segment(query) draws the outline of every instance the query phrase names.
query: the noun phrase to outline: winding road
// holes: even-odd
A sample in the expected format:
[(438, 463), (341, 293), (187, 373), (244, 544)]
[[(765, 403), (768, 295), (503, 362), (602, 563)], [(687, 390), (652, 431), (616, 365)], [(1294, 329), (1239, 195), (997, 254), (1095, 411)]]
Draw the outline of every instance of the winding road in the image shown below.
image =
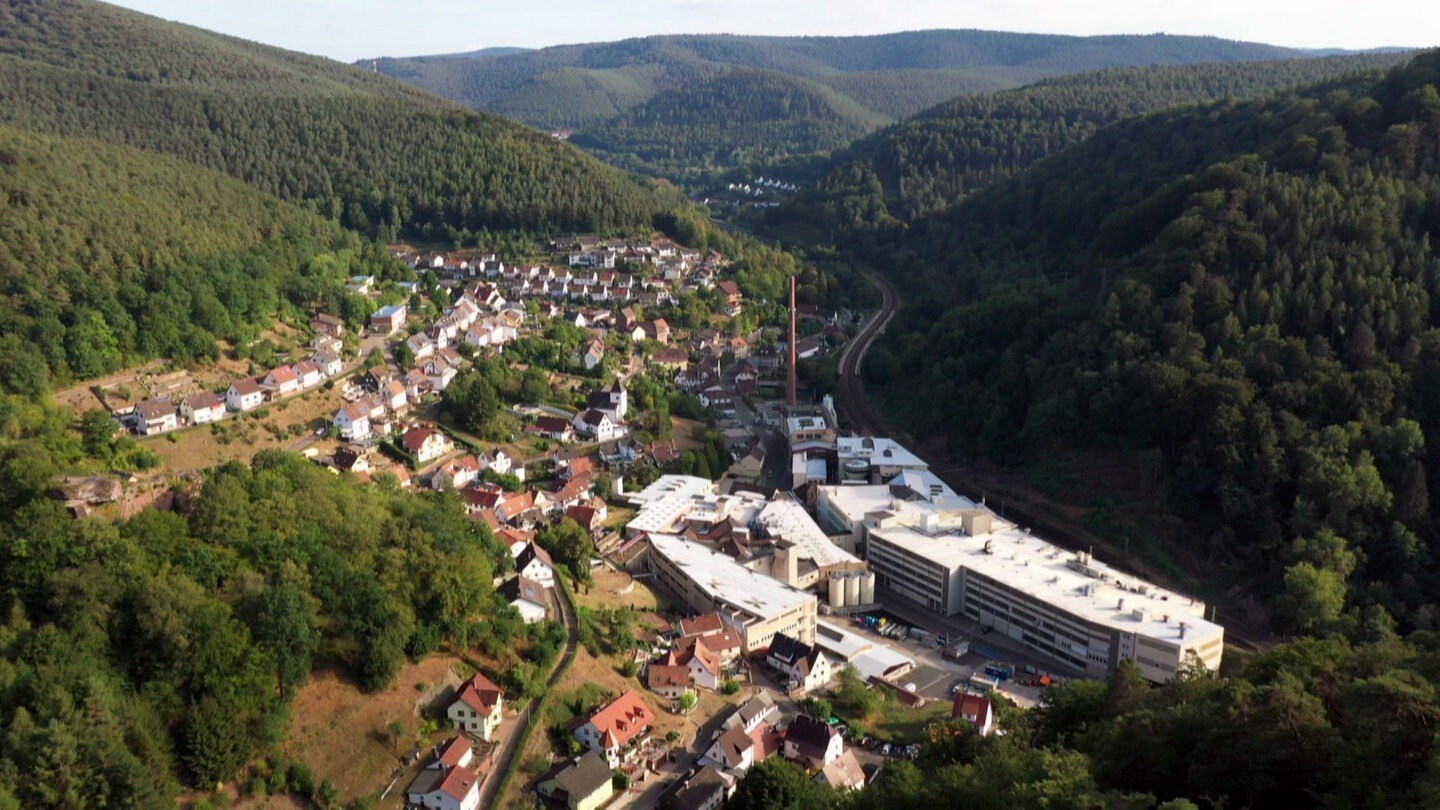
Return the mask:
[[(491, 776), (484, 781), (480, 791), (478, 807), (488, 808), (497, 806), (498, 793), (508, 782), (508, 778), (517, 764), (517, 757), (529, 737), (535, 723), (539, 721), (535, 714), (542, 698), (534, 698), (518, 715), (511, 734), (507, 737), (496, 757), (490, 772)], [(572, 664), (578, 650), (578, 625), (565, 584), (557, 579), (555, 586), (548, 591), (567, 631), (567, 642), (563, 653), (547, 681), (546, 695), (550, 694)]]

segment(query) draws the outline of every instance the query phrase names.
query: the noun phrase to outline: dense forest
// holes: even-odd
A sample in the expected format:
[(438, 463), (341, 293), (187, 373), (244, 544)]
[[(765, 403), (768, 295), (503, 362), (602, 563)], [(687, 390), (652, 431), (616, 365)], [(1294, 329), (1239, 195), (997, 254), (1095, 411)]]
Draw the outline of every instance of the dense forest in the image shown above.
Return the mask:
[(1293, 92), (1263, 102), (1217, 104), (1121, 122), (1025, 173), (916, 224), (893, 249), (894, 278), (910, 291), (908, 309), (866, 363), (873, 382), (922, 387), (931, 395), (895, 403), (896, 414), (916, 430), (944, 435), (958, 452), (1021, 463), (1071, 452), (1116, 453), (1133, 460), (1158, 458), (1169, 511), (1183, 523), (1194, 553), (1228, 565), (1236, 576), (1260, 574), (1274, 595), (1276, 624), (1291, 631), (1320, 632), (1358, 622), (1430, 628), (1438, 625), (1437, 527), (1429, 510), (1440, 478), (1440, 330), (1440, 262), (1431, 246), (1440, 234), (1440, 53), (1429, 52), (1380, 79)]
[(828, 152), (882, 125), (886, 120), (818, 82), (766, 71), (736, 70), (680, 88), (665, 91), (596, 128), (576, 133), (571, 141), (615, 165), (650, 174), (676, 178), (713, 168), (768, 160), (789, 155)]
[(1410, 58), (1409, 52), (1259, 62), (1118, 68), (1042, 81), (1027, 87), (995, 93), (962, 96), (921, 113), (902, 124), (860, 140), (813, 168), (802, 181), (807, 190), (771, 217), (773, 224), (803, 224), (836, 234), (857, 245), (876, 230), (895, 229), (923, 215), (959, 202), (965, 195), (1020, 172), (1041, 159), (1082, 141), (1109, 124), (1126, 118), (1189, 104), (1260, 97), (1284, 89), (1396, 65)]
[(560, 142), (498, 118), (468, 112), (385, 78), (323, 60), (247, 43), (84, 0), (6, 1), (0, 4), (0, 123), (46, 134), (88, 138), (161, 152), (231, 175), (285, 199), (307, 201), (315, 210), (363, 233), (387, 239), (402, 236), (451, 241), (485, 229), (575, 230), (609, 232), (649, 228), (654, 216), (684, 203), (676, 197), (648, 187)]
[(413, 495), (383, 481), (370, 486), (331, 474), (293, 453), (262, 451), (250, 469), (235, 463), (212, 471), (200, 486), (180, 486), (175, 511), (147, 510), (128, 520), (73, 519), (61, 503), (46, 496), (54, 473), (79, 466), (105, 433), (82, 439), (69, 429), (70, 413), (12, 398), (0, 399), (0, 499), (0, 743), (0, 807), (173, 807), (180, 782), (207, 788), (234, 778), (253, 756), (279, 740), (286, 730), (288, 702), (315, 667), (338, 667), (368, 690), (388, 686), (407, 658), (423, 657), (445, 643), (484, 645), (502, 655), (526, 637), (525, 656), (553, 659), (559, 644), (545, 632), (528, 629), (490, 586), (492, 573), (509, 564), (509, 555), (452, 495)]
[[(822, 81), (876, 113), (892, 118), (907, 116), (961, 93), (1020, 86), (1046, 77), (1126, 65), (1248, 61), (1300, 57), (1306, 54), (1285, 48), (1211, 38), (1161, 35), (1082, 37), (962, 30), (932, 30), (859, 37), (774, 37), (719, 35), (655, 36), (614, 42), (559, 46), (499, 56), (490, 53), (375, 59), (378, 71), (471, 107), (504, 115), (541, 128), (590, 128), (663, 92), (737, 69), (757, 69)], [(372, 59), (357, 63), (369, 68)]]
[(225, 176), (140, 150), (24, 133), (0, 126), (0, 369), (0, 393), (40, 394), (52, 382), (101, 376), (139, 358), (163, 356), (184, 362), (217, 357), (219, 337), (245, 345), (282, 310), (321, 306), (358, 322), (366, 313), (344, 292), (344, 280), (354, 273), (393, 276), (404, 270), (373, 243), (366, 242), (328, 221)]
[(1038, 807), (1071, 810), (1098, 808), (1193, 810), (1200, 808), (1426, 808), (1440, 805), (1440, 752), (1433, 733), (1440, 716), (1440, 698), (1433, 683), (1440, 674), (1440, 643), (1426, 631), (1401, 641), (1387, 635), (1362, 641), (1304, 639), (1282, 645), (1217, 678), (1183, 674), (1167, 686), (1152, 688), (1127, 664), (1105, 681), (1077, 681), (1049, 690), (1041, 707), (1032, 711), (999, 708), (1002, 733), (981, 739), (967, 723), (932, 725), (917, 761), (889, 760), (875, 783), (857, 793), (839, 794), (809, 778), (799, 767), (774, 758), (748, 771), (726, 810), (907, 810), (918, 807), (956, 807), (989, 810)]

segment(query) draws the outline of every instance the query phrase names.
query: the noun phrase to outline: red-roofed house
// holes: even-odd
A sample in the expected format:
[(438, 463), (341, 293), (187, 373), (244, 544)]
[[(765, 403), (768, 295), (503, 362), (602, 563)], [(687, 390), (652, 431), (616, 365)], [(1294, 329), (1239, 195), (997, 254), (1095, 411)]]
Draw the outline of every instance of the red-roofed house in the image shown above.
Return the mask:
[(606, 759), (612, 768), (619, 768), (625, 756), (621, 752), (630, 746), (638, 747), (647, 736), (651, 725), (657, 717), (637, 692), (631, 690), (594, 712), (583, 725), (576, 729), (575, 736), (587, 749), (601, 753)]
[(472, 746), (470, 740), (462, 735), (458, 735), (439, 747), (436, 760), (426, 767), (436, 769), (444, 769), (454, 767), (467, 767), (474, 759)]
[(726, 626), (718, 613), (710, 613), (694, 617), (681, 619), (679, 623), (681, 636), (705, 636), (724, 632)]
[(502, 721), (503, 691), (482, 674), (478, 673), (462, 685), (447, 710), (447, 716), (457, 729), (474, 734), (485, 740), (490, 740)]
[(444, 434), (429, 428), (417, 427), (409, 430), (401, 436), (400, 442), (403, 448), (414, 456), (419, 464), (423, 464), (442, 456), (451, 450), (453, 446), (449, 440)]
[(668, 699), (677, 699), (690, 690), (691, 675), (689, 667), (677, 664), (658, 663), (652, 663), (647, 667), (646, 676), (647, 684), (651, 690)]
[(299, 391), (301, 386), (299, 377), (290, 365), (282, 365), (270, 371), (260, 383), (260, 387), (269, 392), (273, 396), (284, 396)]
[(480, 781), (479, 774), (461, 766), (423, 769), (407, 789), (406, 796), (408, 805), (443, 810), (477, 810), (480, 798), (479, 791)]
[(954, 697), (951, 718), (963, 720), (971, 724), (982, 737), (987, 736), (994, 731), (996, 726), (992, 704), (988, 696), (978, 695), (961, 692)]

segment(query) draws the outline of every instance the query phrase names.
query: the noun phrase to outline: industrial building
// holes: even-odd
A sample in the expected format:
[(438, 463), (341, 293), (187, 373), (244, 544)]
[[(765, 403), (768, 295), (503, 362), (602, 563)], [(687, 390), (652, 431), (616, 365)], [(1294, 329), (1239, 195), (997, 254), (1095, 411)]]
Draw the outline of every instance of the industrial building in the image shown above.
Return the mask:
[(808, 643), (815, 641), (818, 600), (815, 596), (745, 567), (724, 553), (674, 535), (653, 533), (648, 535), (649, 544), (648, 565), (658, 583), (698, 613), (716, 612), (741, 636), (745, 653), (768, 648), (777, 632)]
[(723, 553), (746, 568), (802, 590), (812, 590), (831, 609), (873, 604), (874, 577), (854, 551), (851, 534), (829, 537), (799, 502), (785, 496), (772, 500), (757, 492), (741, 490), (720, 494), (715, 484), (703, 478), (669, 475), (629, 498), (640, 510), (626, 526), (626, 535), (633, 538), (648, 534), (671, 534)]
[(817, 512), (832, 529), (853, 532), (881, 586), (945, 616), (962, 615), (1069, 667), (1098, 678), (1112, 671), (1123, 660), (1133, 660), (1146, 678), (1157, 683), (1170, 680), (1191, 653), (1212, 670), (1218, 670), (1223, 651), (1224, 628), (1206, 619), (1205, 604), (1103, 565), (1088, 554), (1067, 551), (1031, 535), (1029, 531), (1004, 520), (983, 506), (946, 490), (932, 496), (908, 486), (899, 486), (891, 485), (834, 485), (817, 488)]

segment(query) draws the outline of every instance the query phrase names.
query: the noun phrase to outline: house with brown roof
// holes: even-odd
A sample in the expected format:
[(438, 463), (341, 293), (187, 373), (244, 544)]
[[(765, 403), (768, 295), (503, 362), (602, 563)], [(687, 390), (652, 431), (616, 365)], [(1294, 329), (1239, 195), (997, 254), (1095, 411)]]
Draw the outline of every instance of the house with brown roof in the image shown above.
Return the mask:
[(255, 380), (250, 378), (243, 378), (232, 383), (226, 393), (226, 405), (229, 410), (239, 412), (246, 412), (256, 409), (264, 403), (265, 395), (263, 390)]
[(742, 312), (743, 304), (743, 295), (737, 284), (731, 280), (722, 280), (715, 285), (717, 291), (724, 297), (725, 311), (727, 315), (734, 317)]
[(726, 770), (733, 771), (744, 771), (755, 764), (756, 745), (751, 733), (741, 726), (735, 725), (725, 730), (716, 738), (703, 758)]
[(418, 464), (425, 464), (448, 453), (454, 446), (445, 434), (427, 427), (416, 427), (405, 432), (400, 438), (400, 444), (404, 450), (414, 456)]
[(226, 409), (225, 402), (221, 395), (213, 392), (204, 392), (189, 396), (182, 401), (180, 408), (180, 415), (189, 425), (197, 425), (217, 421), (225, 415)]
[(340, 471), (353, 472), (357, 474), (368, 473), (371, 468), (367, 455), (362, 448), (347, 445), (337, 448), (332, 455), (332, 466)]
[(312, 387), (321, 383), (326, 375), (319, 365), (312, 360), (306, 359), (295, 364), (292, 368), (302, 389)]
[(344, 440), (352, 442), (363, 442), (371, 436), (371, 426), (370, 417), (372, 408), (364, 400), (347, 404), (338, 411), (333, 419), (333, 423)]
[(656, 715), (637, 692), (630, 690), (595, 711), (575, 730), (574, 735), (587, 749), (601, 753), (612, 768), (619, 768), (630, 752), (642, 744), (647, 739), (651, 724), (655, 721)]
[(465, 488), (481, 474), (481, 465), (474, 455), (467, 454), (451, 460), (441, 466), (432, 473), (429, 481), (431, 488), (439, 490), (448, 489), (461, 490)]
[(685, 350), (675, 346), (666, 346), (655, 352), (651, 357), (648, 364), (676, 371), (684, 371), (689, 365), (689, 356)]
[(648, 665), (646, 672), (646, 682), (650, 689), (663, 697), (673, 700), (677, 699), (687, 692), (691, 691), (690, 686), (691, 682), (690, 669), (684, 665), (655, 662)]
[(503, 690), (481, 673), (476, 673), (460, 687), (446, 711), (447, 717), (457, 729), (479, 736), (483, 740), (491, 740), (503, 717)]
[(575, 438), (575, 430), (570, 421), (561, 417), (549, 416), (541, 416), (536, 419), (536, 423), (527, 429), (547, 438), (564, 443), (573, 442)]
[(548, 601), (545, 587), (539, 583), (521, 576), (514, 576), (502, 584), (498, 590), (502, 597), (514, 607), (526, 624), (534, 624), (545, 620), (549, 616)]
[(573, 761), (563, 761), (541, 775), (536, 782), (536, 790), (542, 797), (562, 805), (571, 810), (596, 810), (610, 800), (614, 793), (613, 778), (613, 769), (600, 753), (591, 751)]
[(988, 696), (971, 694), (963, 691), (955, 695), (952, 708), (951, 719), (962, 720), (972, 725), (980, 736), (984, 737), (994, 732), (996, 723), (992, 704)]
[(315, 334), (335, 338), (343, 338), (344, 330), (344, 323), (340, 318), (326, 314), (317, 314), (310, 322), (310, 327)]
[(142, 435), (152, 435), (176, 429), (178, 424), (176, 411), (171, 399), (147, 399), (134, 405), (133, 414), (135, 418), (136, 432)]
[(718, 810), (726, 801), (734, 787), (734, 778), (721, 772), (711, 765), (706, 765), (700, 769), (681, 778), (667, 787), (658, 800), (659, 810)]
[(538, 583), (543, 587), (553, 587), (555, 566), (549, 554), (541, 547), (537, 543), (529, 542), (515, 553), (515, 567), (518, 574), (522, 577)]
[(844, 750), (839, 756), (824, 766), (816, 776), (816, 781), (827, 785), (837, 791), (845, 791), (861, 789), (866, 783), (866, 775), (853, 750)]
[(409, 806), (429, 808), (433, 810), (477, 810), (479, 803), (480, 774), (465, 767), (457, 766), (423, 769), (406, 790), (406, 799)]
[(829, 725), (824, 721), (805, 715), (801, 715), (791, 722), (785, 733), (784, 750), (785, 757), (799, 763), (807, 769), (821, 769), (839, 757), (843, 751), (843, 738), (837, 728)]

